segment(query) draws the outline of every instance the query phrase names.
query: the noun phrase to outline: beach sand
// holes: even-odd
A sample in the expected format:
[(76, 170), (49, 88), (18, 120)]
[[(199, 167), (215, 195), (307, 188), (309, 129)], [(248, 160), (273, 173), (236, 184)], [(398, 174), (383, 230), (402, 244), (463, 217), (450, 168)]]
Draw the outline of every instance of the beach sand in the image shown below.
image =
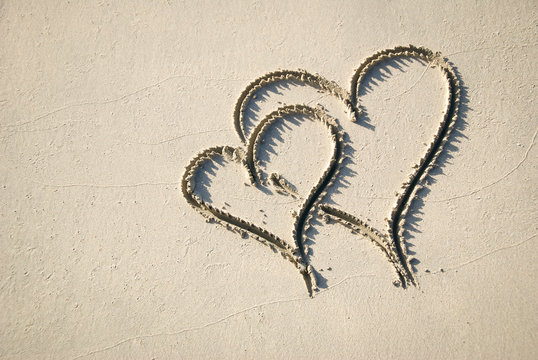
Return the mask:
[[(351, 2), (148, 2), (0, 1), (0, 229), (0, 359), (328, 359), (534, 359), (538, 356), (537, 201), (536, 41), (537, 7), (534, 1), (503, 2), (409, 1)], [(361, 79), (357, 98), (350, 84), (357, 68), (376, 52), (410, 44), (434, 51), (427, 59), (410, 56), (391, 57), (375, 64)], [(250, 83), (266, 74), (285, 69), (299, 72), (298, 78), (262, 83), (243, 106), (241, 129), (234, 121), (236, 104)], [(412, 185), (401, 185), (417, 172), (444, 119), (451, 125), (427, 175)], [(247, 159), (252, 136), (265, 117), (279, 109), (303, 104), (319, 112), (277, 113), (257, 138), (252, 163)], [(390, 236), (388, 222), (406, 190), (420, 189), (401, 208), (401, 234)], [(366, 223), (365, 228), (346, 226), (324, 212), (323, 205), (341, 210)], [(222, 150), (184, 173), (198, 153), (218, 145)], [(234, 232), (229, 215), (247, 222)], [(349, 116), (348, 95), (356, 109), (360, 116)], [(452, 118), (442, 117), (452, 104), (458, 109)], [(248, 164), (259, 170), (251, 183)], [(455, 76), (452, 90), (447, 65)], [(335, 172), (322, 181), (334, 162)], [(192, 208), (188, 193), (198, 199)]]

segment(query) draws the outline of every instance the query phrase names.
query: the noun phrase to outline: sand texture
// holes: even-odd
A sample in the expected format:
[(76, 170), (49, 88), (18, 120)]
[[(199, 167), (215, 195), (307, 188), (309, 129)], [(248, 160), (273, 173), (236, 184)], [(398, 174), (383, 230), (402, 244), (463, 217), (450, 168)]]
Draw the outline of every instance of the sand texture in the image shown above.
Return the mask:
[(538, 357), (537, 168), (537, 5), (534, 1), (504, 2), (408, 1), (368, 2), (167, 2), (0, 1), (0, 169), (0, 359), (330, 359), (534, 359)]

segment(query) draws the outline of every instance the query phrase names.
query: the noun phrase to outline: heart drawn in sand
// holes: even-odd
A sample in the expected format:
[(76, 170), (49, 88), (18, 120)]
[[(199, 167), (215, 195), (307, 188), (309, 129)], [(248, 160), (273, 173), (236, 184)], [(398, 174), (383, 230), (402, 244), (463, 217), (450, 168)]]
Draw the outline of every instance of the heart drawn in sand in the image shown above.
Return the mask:
[[(302, 70), (296, 71), (284, 70), (268, 73), (249, 84), (241, 94), (236, 104), (233, 118), (236, 131), (245, 148), (235, 148), (224, 146), (213, 147), (199, 153), (186, 168), (182, 180), (182, 192), (187, 202), (204, 216), (244, 236), (248, 235), (278, 251), (298, 269), (303, 276), (310, 296), (317, 290), (316, 280), (305, 250), (305, 230), (315, 209), (367, 237), (380, 248), (394, 268), (398, 277), (394, 284), (404, 287), (417, 284), (408, 259), (403, 230), (408, 209), (422, 187), (430, 170), (444, 147), (457, 119), (460, 99), (459, 81), (451, 65), (439, 54), (425, 48), (409, 45), (381, 51), (367, 58), (359, 67), (352, 78), (350, 92), (317, 74), (312, 74)], [(366, 222), (333, 206), (322, 204), (327, 189), (338, 175), (338, 170), (343, 159), (344, 133), (339, 128), (337, 120), (332, 118), (322, 109), (300, 104), (280, 107), (262, 119), (247, 137), (244, 114), (249, 102), (263, 87), (283, 81), (292, 81), (308, 85), (339, 99), (345, 107), (347, 115), (352, 122), (358, 121), (362, 113), (358, 95), (361, 82), (373, 67), (386, 60), (403, 57), (419, 59), (439, 68), (447, 82), (448, 90), (447, 105), (436, 133), (425, 154), (416, 165), (407, 182), (405, 182), (387, 221), (387, 230), (385, 234), (373, 228)], [(322, 175), (304, 199), (299, 210), (296, 214), (292, 234), (294, 246), (267, 230), (227, 212), (213, 206), (194, 193), (196, 174), (204, 163), (220, 156), (236, 161), (246, 168), (251, 184), (257, 186), (269, 180), (282, 192), (293, 193), (292, 187), (277, 174), (273, 174), (267, 179), (262, 178), (258, 152), (260, 140), (270, 127), (292, 115), (302, 115), (320, 122), (326, 126), (333, 147), (330, 161)]]

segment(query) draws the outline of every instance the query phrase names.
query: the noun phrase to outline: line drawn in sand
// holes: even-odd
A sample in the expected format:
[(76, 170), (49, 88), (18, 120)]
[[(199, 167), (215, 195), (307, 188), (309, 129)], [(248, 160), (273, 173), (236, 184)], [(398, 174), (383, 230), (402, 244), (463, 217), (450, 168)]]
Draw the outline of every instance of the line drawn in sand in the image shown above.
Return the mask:
[[(182, 192), (187, 202), (210, 222), (218, 223), (246, 238), (250, 236), (279, 253), (296, 267), (303, 277), (310, 297), (318, 290), (313, 268), (308, 259), (305, 233), (316, 210), (327, 220), (333, 219), (366, 237), (379, 247), (393, 266), (397, 276), (394, 284), (403, 288), (417, 285), (408, 254), (404, 234), (404, 227), (408, 211), (417, 194), (427, 183), (427, 178), (454, 128), (458, 115), (461, 95), (460, 82), (453, 68), (441, 55), (426, 48), (409, 45), (382, 50), (364, 60), (352, 76), (350, 92), (317, 74), (312, 74), (304, 70), (281, 70), (268, 73), (250, 83), (240, 95), (235, 107), (233, 117), (235, 129), (244, 147), (216, 146), (202, 151), (186, 167), (181, 184)], [(344, 159), (344, 132), (339, 129), (337, 120), (329, 116), (322, 107), (313, 107), (302, 104), (281, 106), (261, 120), (250, 134), (246, 132), (244, 115), (250, 101), (256, 98), (256, 93), (270, 85), (285, 81), (292, 81), (316, 88), (321, 92), (334, 97), (343, 103), (349, 121), (357, 122), (363, 113), (359, 100), (359, 89), (364, 78), (374, 67), (383, 62), (394, 58), (408, 58), (426, 61), (429, 67), (438, 67), (447, 83), (448, 97), (445, 110), (434, 137), (423, 156), (415, 166), (407, 181), (403, 183), (387, 222), (387, 231), (383, 233), (375, 229), (365, 221), (336, 207), (322, 204), (327, 190), (337, 177), (339, 169)], [(241, 164), (247, 171), (250, 184), (257, 187), (270, 181), (277, 191), (298, 198), (299, 194), (281, 175), (274, 173), (264, 178), (260, 169), (259, 152), (262, 138), (274, 124), (287, 121), (292, 115), (301, 115), (321, 123), (325, 126), (332, 145), (331, 158), (324, 172), (306, 197), (302, 199), (299, 211), (292, 213), (295, 219), (292, 231), (293, 246), (268, 230), (213, 206), (194, 193), (196, 175), (203, 165), (220, 157)]]

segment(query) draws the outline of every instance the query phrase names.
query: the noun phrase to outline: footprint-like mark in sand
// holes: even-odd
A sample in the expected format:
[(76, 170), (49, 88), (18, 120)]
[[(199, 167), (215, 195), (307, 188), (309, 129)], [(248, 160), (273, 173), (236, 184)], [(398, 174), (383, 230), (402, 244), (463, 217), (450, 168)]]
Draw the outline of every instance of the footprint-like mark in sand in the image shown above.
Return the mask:
[[(441, 55), (423, 47), (408, 45), (380, 51), (369, 57), (360, 65), (352, 78), (350, 92), (319, 75), (302, 70), (295, 71), (284, 70), (268, 73), (249, 84), (241, 94), (236, 104), (233, 117), (235, 129), (244, 147), (234, 148), (227, 146), (212, 147), (199, 153), (186, 168), (182, 180), (182, 193), (189, 204), (207, 218), (207, 222), (216, 222), (246, 238), (250, 234), (253, 238), (277, 251), (297, 268), (304, 278), (310, 296), (317, 290), (316, 279), (306, 251), (305, 232), (316, 208), (327, 218), (331, 218), (365, 236), (380, 248), (396, 271), (397, 277), (393, 284), (404, 287), (417, 285), (409, 261), (405, 239), (403, 235), (407, 212), (420, 189), (425, 186), (426, 179), (453, 130), (458, 114), (460, 99), (460, 83), (453, 68)], [(327, 189), (335, 179), (343, 160), (344, 134), (339, 128), (337, 120), (331, 117), (321, 108), (299, 104), (280, 107), (260, 121), (249, 135), (246, 131), (244, 114), (250, 101), (256, 97), (256, 93), (267, 86), (285, 81), (292, 81), (308, 85), (333, 96), (342, 102), (350, 121), (357, 122), (362, 114), (358, 94), (361, 83), (370, 70), (380, 63), (395, 58), (413, 58), (425, 61), (432, 67), (439, 68), (447, 82), (448, 92), (447, 104), (436, 133), (429, 146), (398, 194), (393, 208), (387, 221), (387, 232), (380, 232), (361, 219), (340, 209), (322, 203)], [(264, 179), (261, 172), (259, 158), (260, 140), (274, 124), (287, 121), (288, 116), (301, 115), (322, 123), (327, 129), (327, 133), (332, 144), (332, 153), (327, 167), (315, 185), (304, 199), (299, 210), (294, 214), (295, 220), (292, 233), (294, 247), (268, 230), (213, 206), (194, 193), (196, 175), (204, 163), (222, 157), (242, 165), (247, 171), (250, 183), (256, 186), (270, 182), (280, 192), (298, 196), (294, 188), (280, 174), (273, 174)]]

